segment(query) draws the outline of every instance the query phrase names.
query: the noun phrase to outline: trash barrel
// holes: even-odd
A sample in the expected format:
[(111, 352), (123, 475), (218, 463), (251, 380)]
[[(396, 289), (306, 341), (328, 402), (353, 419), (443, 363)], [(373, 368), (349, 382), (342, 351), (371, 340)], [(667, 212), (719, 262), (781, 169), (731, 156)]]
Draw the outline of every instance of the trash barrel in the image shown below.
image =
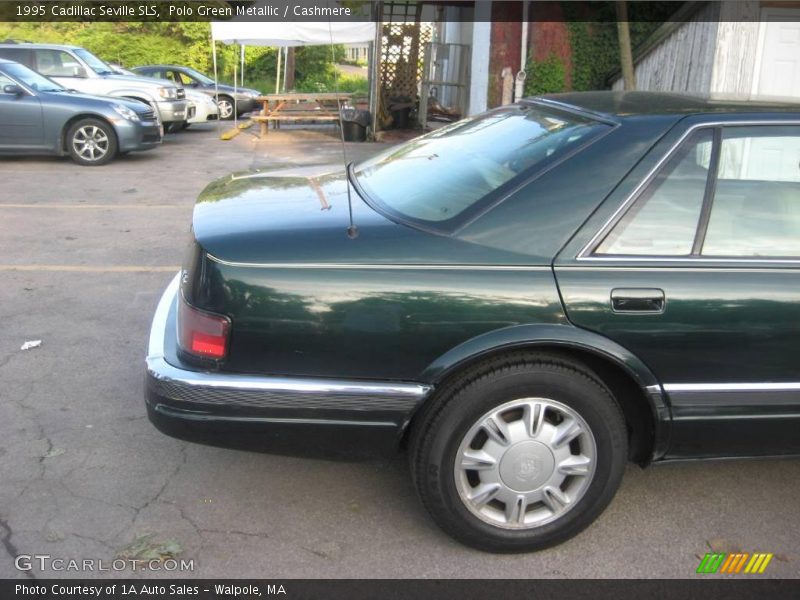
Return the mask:
[(397, 109), (391, 110), (393, 121), (393, 125), (395, 129), (408, 129), (409, 127), (410, 115), (411, 107), (404, 107)]
[(370, 115), (369, 111), (350, 108), (346, 108), (341, 111), (342, 131), (344, 140), (350, 142), (362, 142), (366, 140), (367, 128), (370, 122)]

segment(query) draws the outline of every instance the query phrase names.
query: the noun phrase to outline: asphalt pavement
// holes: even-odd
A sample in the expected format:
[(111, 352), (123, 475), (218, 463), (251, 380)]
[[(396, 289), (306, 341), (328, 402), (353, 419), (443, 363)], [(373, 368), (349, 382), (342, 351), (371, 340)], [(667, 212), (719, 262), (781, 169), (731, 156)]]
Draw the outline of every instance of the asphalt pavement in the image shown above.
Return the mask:
[[(100, 168), (80, 167), (63, 158), (0, 158), (0, 542), (0, 578), (174, 576), (207, 577), (434, 577), (483, 578), (692, 577), (706, 551), (774, 552), (775, 556), (763, 577), (800, 577), (800, 459), (679, 463), (643, 469), (631, 466), (613, 503), (600, 519), (581, 535), (553, 549), (526, 555), (491, 555), (463, 547), (439, 531), (415, 499), (404, 456), (382, 461), (340, 462), (250, 453), (191, 444), (163, 436), (146, 419), (143, 397), (144, 355), (151, 317), (160, 294), (179, 267), (187, 239), (194, 199), (209, 181), (236, 170), (341, 162), (341, 148), (333, 131), (282, 130), (259, 142), (247, 131), (230, 141), (220, 141), (212, 124), (169, 136), (158, 150), (128, 156)], [(149, 553), (176, 556), (191, 562), (194, 570), (181, 572), (82, 571), (17, 570), (15, 556), (49, 555), (53, 558), (102, 561)], [(346, 145), (350, 158), (363, 158), (386, 146), (366, 143)], [(23, 351), (22, 344), (37, 339), (42, 345)]]

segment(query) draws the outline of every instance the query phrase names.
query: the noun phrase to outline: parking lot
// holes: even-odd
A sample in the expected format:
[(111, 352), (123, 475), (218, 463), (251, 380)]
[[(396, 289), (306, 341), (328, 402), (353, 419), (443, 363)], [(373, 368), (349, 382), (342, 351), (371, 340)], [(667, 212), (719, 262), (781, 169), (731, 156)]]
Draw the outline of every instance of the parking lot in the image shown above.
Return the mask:
[[(465, 548), (438, 531), (415, 498), (403, 455), (391, 460), (359, 462), (326, 461), (251, 453), (190, 444), (163, 436), (147, 421), (143, 399), (144, 352), (151, 318), (160, 294), (178, 268), (187, 239), (194, 199), (209, 181), (235, 170), (341, 162), (341, 148), (333, 131), (281, 130), (258, 142), (248, 131), (224, 143), (212, 124), (169, 136), (158, 150), (127, 156), (104, 167), (86, 168), (58, 158), (0, 158), (0, 535), (0, 577), (47, 576), (38, 569), (25, 573), (15, 569), (13, 556), (42, 554), (69, 559), (112, 559), (130, 554), (135, 544), (195, 561), (191, 577), (506, 577), (693, 577), (701, 556), (710, 551), (774, 552), (766, 577), (800, 577), (800, 459), (676, 463), (643, 470), (630, 466), (618, 495), (604, 515), (582, 535), (553, 549), (529, 555), (495, 556)], [(381, 144), (347, 144), (350, 159), (362, 158), (385, 147)], [(21, 351), (24, 341), (42, 340), (41, 347)], [(62, 572), (48, 575), (82, 576), (86, 573)], [(127, 570), (118, 576), (144, 576)]]

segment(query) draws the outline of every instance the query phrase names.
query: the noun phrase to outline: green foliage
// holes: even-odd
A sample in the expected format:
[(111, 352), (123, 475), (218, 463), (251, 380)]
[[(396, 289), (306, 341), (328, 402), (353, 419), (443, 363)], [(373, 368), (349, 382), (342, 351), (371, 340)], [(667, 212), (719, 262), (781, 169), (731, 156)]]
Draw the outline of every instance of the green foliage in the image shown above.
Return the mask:
[[(620, 54), (614, 2), (599, 3), (600, 8), (594, 12), (592, 21), (580, 21), (587, 16), (579, 13), (586, 7), (565, 3), (564, 13), (568, 20), (567, 24), (572, 51), (572, 90), (583, 91), (607, 88), (606, 79), (609, 74), (620, 66)], [(629, 24), (633, 49), (646, 40), (677, 8), (668, 2), (628, 2)]]
[[(81, 45), (106, 61), (116, 63), (128, 68), (144, 64), (167, 63), (189, 66), (208, 74), (213, 74), (210, 24), (200, 22), (104, 22), (86, 23), (82, 22), (24, 23), (0, 22), (0, 40), (13, 39), (35, 42)], [(344, 46), (309, 46), (295, 48), (295, 57), (297, 89), (311, 91), (319, 84), (328, 85), (333, 79), (333, 59), (341, 60), (344, 56)], [(277, 65), (277, 49), (273, 47), (245, 47), (245, 85), (265, 92), (274, 90)], [(220, 80), (232, 83), (236, 71), (240, 82), (241, 55), (239, 45), (217, 44), (217, 65)]]
[(527, 64), (524, 91), (526, 96), (539, 95), (566, 91), (566, 70), (565, 66), (561, 60), (556, 54), (551, 52), (546, 59), (539, 61), (535, 60), (531, 57)]
[(309, 77), (297, 82), (296, 90), (304, 92), (333, 92), (338, 90), (339, 92), (352, 93), (356, 95), (368, 95), (369, 91), (367, 78), (362, 76), (345, 74), (339, 73), (335, 79), (332, 74), (319, 77), (315, 76)]

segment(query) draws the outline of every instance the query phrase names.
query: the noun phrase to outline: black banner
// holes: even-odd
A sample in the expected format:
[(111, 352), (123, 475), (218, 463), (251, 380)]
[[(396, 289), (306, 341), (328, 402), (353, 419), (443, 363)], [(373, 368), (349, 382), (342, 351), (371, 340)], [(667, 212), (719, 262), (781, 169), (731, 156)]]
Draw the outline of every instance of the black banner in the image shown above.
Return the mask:
[(4, 600), (18, 599), (79, 600), (130, 600), (134, 598), (156, 600), (254, 600), (258, 598), (283, 598), (295, 600), (392, 600), (409, 599), (508, 600), (518, 598), (529, 600), (590, 600), (642, 598), (665, 600), (693, 598), (735, 600), (766, 598), (772, 600), (795, 599), (800, 597), (800, 580), (757, 580), (746, 577), (726, 579), (703, 579), (699, 576), (690, 580), (354, 580), (142, 580), (82, 580), (76, 579), (0, 580), (0, 597)]

